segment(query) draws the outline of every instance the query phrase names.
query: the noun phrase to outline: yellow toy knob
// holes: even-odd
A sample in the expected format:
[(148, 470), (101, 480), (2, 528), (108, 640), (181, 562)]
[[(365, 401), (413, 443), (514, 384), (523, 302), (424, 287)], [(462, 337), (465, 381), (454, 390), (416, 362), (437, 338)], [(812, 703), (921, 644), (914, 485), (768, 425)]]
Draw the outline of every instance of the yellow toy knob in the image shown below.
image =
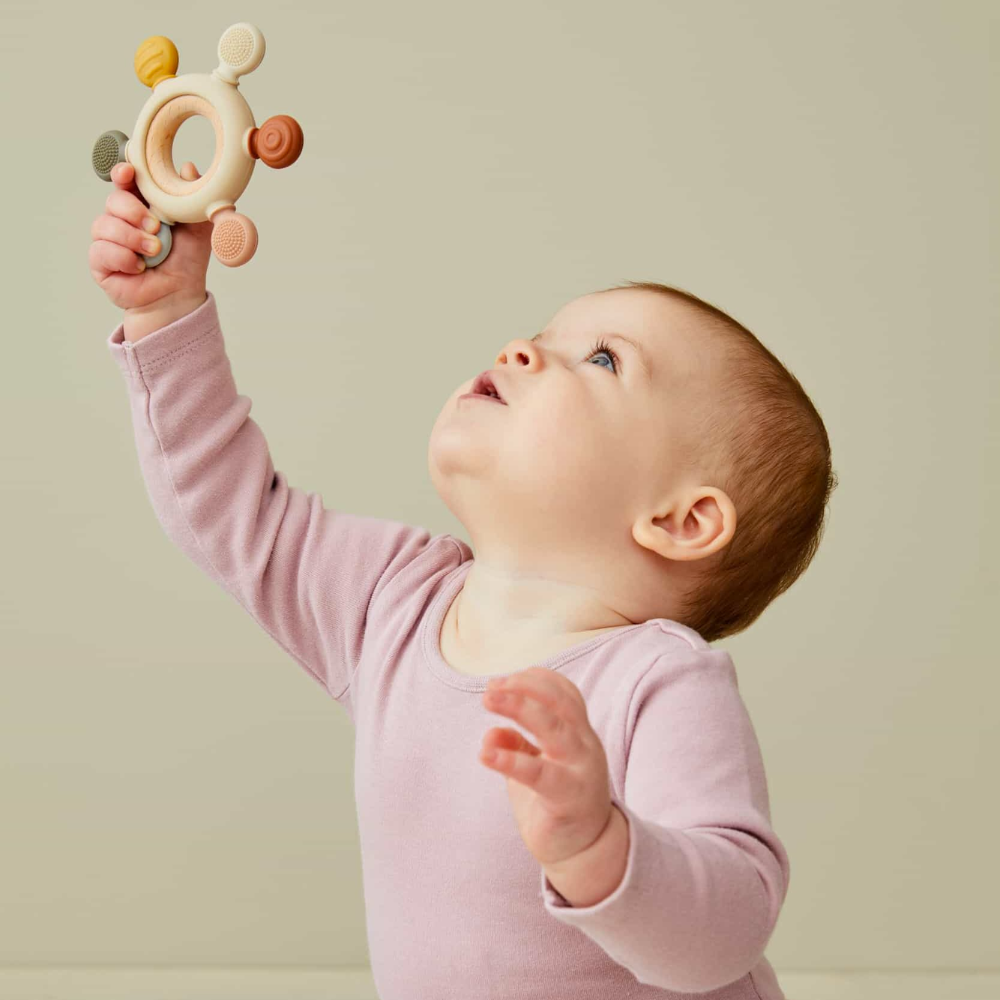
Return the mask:
[(138, 79), (145, 85), (153, 89), (161, 81), (174, 76), (179, 64), (178, 50), (172, 41), (164, 36), (151, 36), (143, 41), (135, 51), (134, 66)]

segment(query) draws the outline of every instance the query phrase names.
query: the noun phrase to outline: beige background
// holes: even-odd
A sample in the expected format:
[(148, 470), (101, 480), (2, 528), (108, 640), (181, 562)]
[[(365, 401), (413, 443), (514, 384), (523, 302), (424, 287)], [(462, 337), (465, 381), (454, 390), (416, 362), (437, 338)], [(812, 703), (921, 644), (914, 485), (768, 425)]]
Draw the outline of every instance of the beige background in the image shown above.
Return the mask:
[[(0, 997), (146, 996), (173, 976), (176, 996), (370, 996), (352, 779), (353, 729), (337, 705), (164, 536), (150, 508), (136, 458), (124, 384), (104, 342), (121, 317), (88, 274), (89, 228), (111, 189), (91, 171), (90, 146), (108, 128), (130, 133), (147, 94), (131, 67), (136, 46), (153, 33), (174, 39), (183, 72), (211, 72), (221, 31), (239, 19), (257, 23), (268, 42), (264, 63), (240, 85), (258, 120), (287, 112), (304, 126), (304, 154), (287, 172), (259, 167), (238, 206), (259, 226), (258, 254), (241, 270), (212, 263), (209, 275), (240, 392), (249, 396), (278, 468), (331, 506), (467, 536), (436, 495), (425, 467), (429, 429), (450, 391), (490, 363), (508, 337), (533, 334), (569, 298), (631, 278), (680, 284), (746, 323), (801, 379), (826, 421), (840, 478), (828, 531), (812, 567), (749, 631), (728, 641), (767, 764), (774, 825), (792, 857), (790, 892), (767, 953), (790, 997), (1000, 997), (996, 775), (1000, 684), (994, 630), (998, 598), (998, 504), (997, 3), (987, 2), (724, 3), (578, 2), (203, 3), (5, 4), (0, 9), (0, 71), (6, 117), (4, 274), (6, 329), (2, 392), (4, 547), (0, 744)], [(174, 159), (210, 162), (211, 129), (199, 118), (183, 125)], [(124, 985), (118, 967), (157, 967)]]

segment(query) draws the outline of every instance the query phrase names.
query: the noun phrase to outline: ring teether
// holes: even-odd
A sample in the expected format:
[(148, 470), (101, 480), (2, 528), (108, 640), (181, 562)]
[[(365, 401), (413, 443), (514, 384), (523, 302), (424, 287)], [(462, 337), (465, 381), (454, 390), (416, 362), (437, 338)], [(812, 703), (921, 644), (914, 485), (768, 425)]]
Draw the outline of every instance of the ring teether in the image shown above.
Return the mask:
[[(117, 163), (128, 162), (134, 167), (136, 184), (152, 213), (163, 223), (157, 234), (163, 246), (155, 256), (144, 257), (147, 267), (154, 267), (170, 254), (172, 224), (212, 221), (212, 252), (225, 266), (238, 267), (252, 258), (258, 243), (257, 229), (249, 218), (235, 211), (236, 202), (249, 183), (257, 158), (276, 170), (292, 165), (300, 155), (304, 142), (301, 126), (289, 115), (272, 116), (257, 129), (250, 107), (239, 90), (239, 78), (255, 70), (265, 55), (265, 40), (258, 27), (242, 21), (227, 27), (218, 44), (219, 66), (209, 74), (176, 74), (179, 53), (171, 40), (163, 36), (151, 36), (138, 45), (133, 64), (139, 80), (154, 91), (141, 110), (131, 139), (119, 130), (105, 131), (92, 148), (92, 167), (102, 180), (111, 181), (111, 170)], [(173, 141), (183, 121), (197, 114), (208, 119), (215, 133), (215, 150), (212, 162), (201, 177), (189, 182), (178, 174), (172, 160)]]

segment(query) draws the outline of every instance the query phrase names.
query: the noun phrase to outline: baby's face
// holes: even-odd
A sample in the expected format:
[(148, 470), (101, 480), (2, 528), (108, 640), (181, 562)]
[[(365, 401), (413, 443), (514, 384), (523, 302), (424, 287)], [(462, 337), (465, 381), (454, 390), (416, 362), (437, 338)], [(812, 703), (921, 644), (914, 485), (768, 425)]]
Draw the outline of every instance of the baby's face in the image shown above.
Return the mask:
[[(466, 527), (477, 556), (511, 568), (589, 572), (605, 567), (609, 572), (628, 549), (637, 550), (631, 532), (637, 519), (657, 517), (666, 496), (697, 473), (687, 470), (710, 389), (710, 368), (704, 336), (690, 307), (649, 290), (626, 288), (585, 295), (563, 306), (535, 338), (512, 340), (503, 346), (489, 370), (506, 405), (482, 398), (459, 398), (470, 391), (477, 372), (457, 388), (445, 404), (432, 429), (428, 456), (431, 478), (445, 502)], [(636, 347), (622, 341), (616, 333), (636, 341)], [(596, 346), (603, 340), (616, 356)]]

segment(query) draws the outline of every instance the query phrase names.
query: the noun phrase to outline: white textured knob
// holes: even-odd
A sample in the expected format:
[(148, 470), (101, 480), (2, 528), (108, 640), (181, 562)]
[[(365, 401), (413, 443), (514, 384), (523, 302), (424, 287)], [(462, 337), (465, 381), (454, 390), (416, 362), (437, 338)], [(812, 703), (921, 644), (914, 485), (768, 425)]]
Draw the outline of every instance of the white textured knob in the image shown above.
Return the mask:
[(221, 37), (218, 46), (219, 65), (215, 72), (220, 77), (230, 83), (237, 84), (238, 78), (251, 72), (259, 65), (265, 54), (265, 41), (262, 33), (256, 26), (248, 22), (239, 22), (227, 28)]

